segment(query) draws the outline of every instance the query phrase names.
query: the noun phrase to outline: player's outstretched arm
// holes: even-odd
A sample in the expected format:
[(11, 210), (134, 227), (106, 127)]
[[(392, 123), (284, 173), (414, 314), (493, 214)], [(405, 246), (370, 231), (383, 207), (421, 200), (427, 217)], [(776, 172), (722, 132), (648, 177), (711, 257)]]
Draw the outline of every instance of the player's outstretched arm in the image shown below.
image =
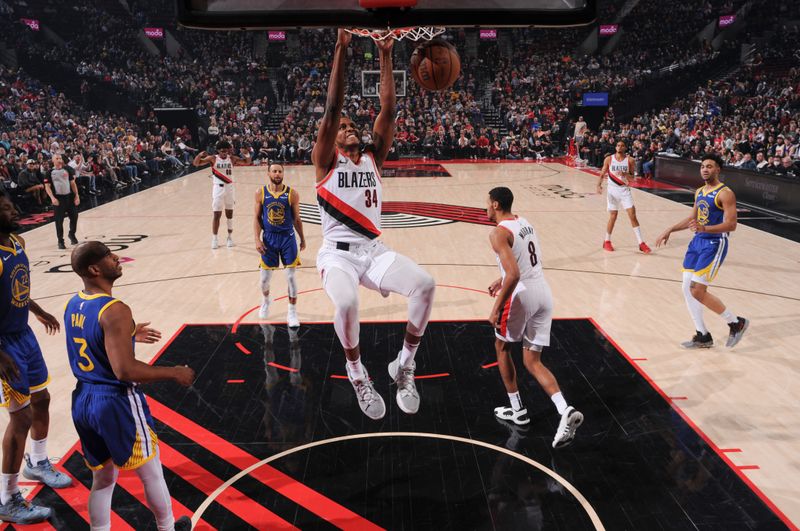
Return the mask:
[(334, 159), (335, 151), (335, 142), (340, 123), (344, 97), (344, 74), (346, 50), (353, 36), (342, 29), (339, 29), (337, 42), (335, 48), (331, 72), (329, 82), (325, 113), (320, 122), (317, 139), (312, 152), (312, 162), (316, 169), (316, 178), (318, 182), (327, 174)]
[(604, 161), (603, 166), (600, 173), (599, 178), (597, 185), (597, 193), (602, 193), (602, 188), (603, 180), (608, 174), (610, 163), (611, 157), (606, 157)]
[(262, 223), (262, 205), (264, 192), (263, 187), (255, 192), (255, 200), (254, 221), (253, 225), (255, 246), (260, 255), (265, 255), (266, 249), (262, 239), (262, 232), (263, 228)]
[(214, 161), (214, 156), (208, 155), (206, 151), (202, 151), (197, 154), (193, 160), (193, 166), (203, 166), (208, 164), (212, 164)]
[(129, 307), (123, 303), (119, 302), (108, 307), (101, 317), (100, 322), (105, 338), (105, 348), (114, 374), (120, 381), (129, 382), (144, 383), (162, 381), (174, 381), (184, 386), (189, 386), (195, 379), (194, 370), (186, 366), (164, 367), (151, 366), (135, 359), (131, 338), (135, 330), (132, 313)]
[(497, 227), (490, 232), (490, 242), (493, 250), (499, 257), (505, 276), (501, 286), (497, 292), (496, 300), (489, 318), (490, 323), (498, 328), (502, 309), (513, 292), (520, 278), (519, 268), (512, 252), (512, 246), (511, 236), (507, 230)]
[(393, 65), (392, 52), (394, 40), (390, 38), (382, 41), (375, 41), (379, 49), (380, 69), (380, 102), (381, 108), (373, 127), (373, 141), (375, 148), (375, 162), (381, 168), (393, 144), (396, 125), (395, 121), (396, 109), (396, 92), (393, 74)]
[(290, 201), (293, 214), (293, 221), (295, 229), (300, 239), (299, 247), (300, 251), (305, 250), (306, 244), (303, 230), (303, 226), (299, 208), (300, 202), (299, 194), (296, 189), (292, 188), (290, 197)]
[(692, 214), (688, 217), (683, 219), (674, 225), (668, 228), (663, 232), (659, 236), (656, 241), (656, 246), (660, 247), (667, 244), (670, 236), (674, 232), (682, 231), (689, 228), (696, 222), (697, 216), (697, 207), (695, 206), (692, 211)]

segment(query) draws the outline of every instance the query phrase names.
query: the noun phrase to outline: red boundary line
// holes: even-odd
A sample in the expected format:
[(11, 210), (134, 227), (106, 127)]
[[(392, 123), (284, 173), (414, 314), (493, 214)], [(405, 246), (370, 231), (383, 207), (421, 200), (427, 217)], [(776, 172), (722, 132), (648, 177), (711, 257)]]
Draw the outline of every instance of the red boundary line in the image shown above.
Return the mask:
[(240, 384), (245, 382), (245, 380), (241, 379), (230, 379), (225, 383), (232, 384)]
[(720, 450), (721, 452), (730, 453), (741, 453), (742, 451), (741, 449), (737, 448), (721, 448)]
[[(266, 464), (252, 471), (249, 476), (283, 496), (345, 531), (384, 531), (383, 529), (360, 515), (330, 499), (270, 465)], [(260, 461), (252, 455), (168, 407), (153, 399), (148, 399), (152, 415), (234, 466), (242, 470)]]
[(753, 470), (760, 469), (760, 466), (756, 465), (738, 465), (736, 468), (740, 470)]
[(764, 503), (793, 531), (800, 531), (766, 494), (762, 491), (743, 473), (741, 469), (730, 460), (725, 454), (694, 422), (685, 412), (672, 401), (668, 396), (638, 364), (632, 363), (630, 357), (603, 329), (593, 318), (587, 318), (603, 336), (608, 341), (616, 348), (631, 365), (651, 386), (679, 415), (715, 452)]
[(647, 358), (630, 358), (631, 361), (646, 361), (649, 359)]
[(286, 366), (273, 362), (268, 362), (267, 365), (290, 372), (299, 372), (298, 368), (294, 368)]
[(499, 362), (493, 362), (491, 363), (485, 364), (480, 367), (483, 369), (488, 369), (499, 365)]

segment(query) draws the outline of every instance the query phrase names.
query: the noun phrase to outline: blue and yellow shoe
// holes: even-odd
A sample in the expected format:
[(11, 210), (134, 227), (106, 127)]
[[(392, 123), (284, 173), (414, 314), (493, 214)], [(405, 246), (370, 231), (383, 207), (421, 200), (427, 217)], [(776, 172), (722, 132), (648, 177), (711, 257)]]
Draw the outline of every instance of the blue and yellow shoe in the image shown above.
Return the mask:
[(23, 525), (32, 524), (44, 521), (50, 517), (53, 511), (49, 508), (35, 505), (24, 499), (19, 491), (12, 495), (10, 500), (5, 504), (0, 505), (0, 520), (7, 523), (15, 523)]
[(52, 463), (47, 459), (40, 461), (34, 466), (31, 461), (29, 454), (25, 454), (25, 466), (22, 472), (23, 477), (30, 480), (37, 480), (52, 488), (57, 489), (69, 487), (72, 483), (72, 479), (68, 476), (54, 469)]

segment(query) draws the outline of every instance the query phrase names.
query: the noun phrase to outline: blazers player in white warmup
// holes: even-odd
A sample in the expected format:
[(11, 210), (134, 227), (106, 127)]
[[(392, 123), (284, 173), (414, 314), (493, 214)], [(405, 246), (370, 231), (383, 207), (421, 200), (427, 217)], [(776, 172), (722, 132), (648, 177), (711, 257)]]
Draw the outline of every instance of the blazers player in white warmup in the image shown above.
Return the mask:
[(616, 143), (616, 153), (606, 157), (602, 168), (597, 186), (597, 194), (602, 193), (602, 183), (604, 178), (608, 176), (607, 206), (609, 215), (603, 248), (607, 251), (615, 251), (611, 241), (611, 235), (621, 206), (627, 212), (641, 252), (648, 254), (652, 251), (643, 240), (630, 188), (629, 181), (634, 178), (633, 171), (635, 167), (635, 163), (631, 157), (626, 154), (627, 150), (626, 145), (622, 140)]
[(252, 162), (250, 153), (244, 158), (236, 156), (231, 154), (232, 147), (229, 142), (223, 140), (216, 143), (217, 155), (209, 155), (204, 151), (198, 153), (193, 162), (194, 166), (212, 165), (212, 210), (213, 214), (212, 225), (212, 249), (218, 249), (218, 232), (223, 208), (226, 215), (228, 233), (227, 238), (227, 247), (233, 247), (234, 243), (232, 238), (233, 226), (233, 210), (235, 203), (235, 193), (233, 173), (233, 166), (240, 165), (248, 165)]
[(510, 189), (498, 186), (489, 192), (487, 204), (487, 217), (498, 226), (490, 232), (490, 239), (502, 276), (490, 285), (489, 294), (496, 298), (489, 320), (495, 328), (495, 345), (499, 369), (511, 406), (494, 408), (497, 418), (520, 425), (528, 424), (530, 419), (522, 403), (517, 384), (516, 371), (511, 355), (511, 344), (523, 342), (523, 364), (551, 398), (561, 418), (552, 446), (557, 449), (570, 443), (583, 420), (583, 415), (567, 403), (553, 374), (540, 360), (543, 347), (549, 346), (553, 306), (551, 290), (544, 277), (539, 243), (534, 229), (527, 220), (512, 213), (513, 195)]
[(386, 295), (392, 292), (408, 297), (408, 320), (404, 343), (396, 359), (389, 364), (388, 370), (397, 385), (396, 401), (402, 411), (411, 415), (419, 410), (420, 398), (414, 383), (415, 355), (428, 322), (433, 302), (435, 283), (431, 276), (410, 259), (390, 250), (377, 239), (381, 232), (382, 187), (380, 170), (394, 140), (396, 100), (392, 68), (393, 38), (378, 43), (380, 63), (380, 110), (373, 127), (373, 144), (360, 148), (360, 133), (351, 119), (341, 115), (344, 97), (345, 57), (352, 36), (340, 28), (334, 52), (325, 112), (320, 124), (317, 141), (312, 152), (312, 160), (316, 170), (317, 196), (322, 220), (323, 242), (317, 257), (317, 265), (325, 291), (335, 306), (334, 327), (345, 353), (347, 374), (356, 394), (360, 408), (371, 419), (380, 419), (385, 415), (386, 407), (382, 397), (376, 392), (361, 359), (359, 344), (358, 284)]

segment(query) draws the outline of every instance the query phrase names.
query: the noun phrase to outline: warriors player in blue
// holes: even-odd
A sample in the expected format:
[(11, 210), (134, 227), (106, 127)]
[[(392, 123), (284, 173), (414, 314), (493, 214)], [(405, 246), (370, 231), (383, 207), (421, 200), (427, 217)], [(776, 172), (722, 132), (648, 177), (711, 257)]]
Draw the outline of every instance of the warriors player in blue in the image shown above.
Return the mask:
[(683, 290), (687, 306), (696, 328), (696, 335), (689, 341), (682, 343), (683, 348), (709, 348), (713, 346), (713, 338), (703, 322), (703, 305), (720, 315), (729, 325), (729, 336), (725, 346), (732, 347), (738, 343), (749, 325), (749, 320), (731, 313), (718, 297), (708, 293), (708, 286), (715, 278), (726, 256), (728, 248), (728, 234), (736, 229), (737, 223), (736, 199), (734, 192), (718, 179), (723, 163), (719, 156), (711, 154), (703, 156), (700, 168), (701, 176), (705, 184), (696, 191), (694, 207), (691, 215), (663, 232), (655, 245), (660, 246), (667, 243), (672, 232), (688, 229), (692, 230), (695, 234), (688, 247), (683, 264)]
[(77, 382), (72, 398), (72, 417), (81, 442), (85, 461), (94, 474), (88, 504), (92, 530), (110, 530), (112, 496), (119, 470), (134, 470), (143, 484), (148, 505), (154, 513), (158, 530), (190, 529), (191, 523), (186, 516), (174, 521), (170, 497), (159, 458), (158, 443), (153, 421), (145, 397), (137, 384), (164, 381), (173, 381), (184, 386), (190, 386), (195, 378), (194, 370), (185, 366), (152, 366), (135, 359), (133, 346), (137, 342), (153, 343), (162, 337), (159, 332), (148, 327), (148, 323), (135, 324), (130, 308), (112, 295), (113, 283), (123, 274), (119, 259), (101, 242), (91, 241), (80, 244), (72, 251), (71, 267), (83, 280), (84, 290), (73, 296), (67, 304), (64, 317), (69, 363)]
[[(49, 425), (49, 409), (50, 395), (46, 388), (50, 380), (47, 368), (40, 348), (28, 321), (29, 311), (43, 324), (50, 335), (59, 331), (59, 321), (30, 298), (30, 278), (29, 263), (23, 238), (12, 234), (19, 229), (19, 214), (9, 198), (0, 194), (0, 348), (5, 354), (2, 364), (4, 368), (0, 390), (0, 404), (9, 408), (9, 420), (2, 443), (2, 480), (0, 487), (0, 521), (28, 524), (48, 519), (52, 512), (49, 508), (32, 505), (23, 498), (18, 487), (18, 477), (24, 456), (25, 462), (24, 477), (40, 481), (53, 488), (63, 488), (71, 485), (71, 479), (53, 468), (47, 456), (46, 447)], [(25, 441), (30, 430), (31, 448), (30, 454), (24, 455)]]
[(300, 265), (298, 246), (295, 236), (295, 229), (300, 239), (299, 250), (304, 250), (306, 246), (299, 209), (299, 193), (283, 183), (284, 169), (281, 164), (272, 163), (268, 165), (269, 184), (261, 187), (255, 194), (255, 205), (254, 232), (256, 248), (261, 256), (260, 267), (260, 283), (262, 294), (262, 302), (259, 312), (259, 318), (267, 318), (269, 311), (270, 297), (270, 282), (273, 271), (283, 266), (286, 272), (289, 298), (287, 317), (287, 326), (293, 328), (301, 326), (296, 313), (297, 291), (295, 268)]

